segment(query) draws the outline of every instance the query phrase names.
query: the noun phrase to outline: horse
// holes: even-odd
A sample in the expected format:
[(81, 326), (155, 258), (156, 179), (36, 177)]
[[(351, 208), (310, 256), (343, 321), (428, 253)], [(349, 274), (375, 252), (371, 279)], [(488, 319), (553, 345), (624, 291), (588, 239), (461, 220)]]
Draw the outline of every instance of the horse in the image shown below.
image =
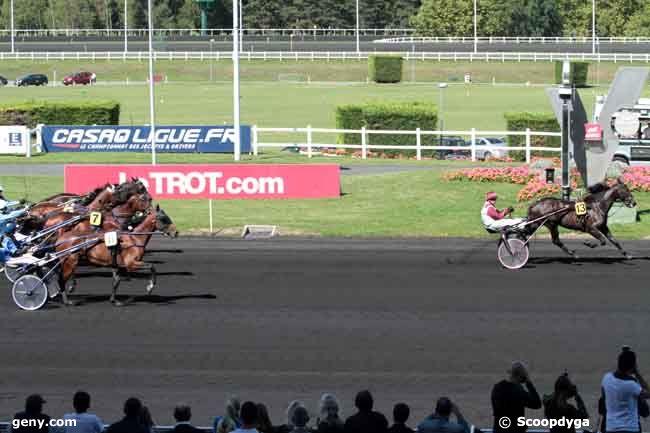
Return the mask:
[[(84, 237), (77, 233), (66, 232), (56, 243), (56, 251), (62, 251), (86, 241), (94, 236), (99, 240), (96, 244), (62, 259), (59, 277), (59, 286), (65, 288), (68, 281), (72, 278), (81, 259), (85, 259), (91, 266), (112, 268), (112, 290), (110, 300), (112, 304), (119, 306), (124, 304), (116, 300), (116, 293), (121, 281), (120, 270), (124, 270), (128, 273), (139, 271), (150, 271), (150, 278), (145, 291), (149, 295), (156, 285), (156, 272), (153, 264), (148, 264), (142, 261), (145, 252), (146, 244), (151, 232), (155, 230), (171, 237), (177, 237), (178, 233), (172, 219), (158, 206), (150, 206), (147, 210), (143, 221), (129, 234), (123, 233), (118, 234), (118, 247), (111, 248), (107, 247), (103, 240), (104, 232), (88, 232)], [(62, 289), (63, 302), (68, 304), (66, 291)]]
[[(636, 207), (636, 202), (630, 191), (620, 178), (617, 183), (610, 187), (604, 184), (597, 185), (583, 200), (587, 206), (587, 214), (583, 216), (576, 215), (575, 202), (568, 203), (557, 198), (543, 198), (530, 205), (528, 209), (528, 221), (539, 219), (538, 223), (530, 224), (528, 228), (532, 233), (541, 225), (546, 226), (550, 231), (553, 243), (572, 258), (579, 258), (574, 251), (568, 249), (560, 239), (558, 227), (562, 227), (587, 233), (597, 239), (601, 243), (585, 242), (588, 247), (593, 248), (606, 245), (609, 240), (626, 258), (631, 259), (631, 257), (614, 237), (607, 224), (608, 214), (614, 202), (623, 202), (626, 207)], [(546, 214), (551, 216), (545, 218)], [(563, 207), (567, 211), (562, 211)]]

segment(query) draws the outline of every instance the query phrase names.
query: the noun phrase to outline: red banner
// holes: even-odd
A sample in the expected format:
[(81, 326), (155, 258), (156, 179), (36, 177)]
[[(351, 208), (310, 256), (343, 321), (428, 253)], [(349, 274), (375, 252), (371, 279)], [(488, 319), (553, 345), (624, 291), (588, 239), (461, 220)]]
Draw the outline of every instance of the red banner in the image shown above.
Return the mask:
[(290, 199), (335, 198), (340, 197), (340, 185), (339, 166), (331, 164), (305, 164), (299, 165), (226, 164), (222, 165), (89, 165), (65, 165), (65, 193), (84, 194), (93, 189), (106, 183), (120, 183), (135, 177), (139, 178), (146, 184), (151, 195), (156, 199), (198, 199), (202, 198), (221, 199)]
[(602, 141), (603, 136), (603, 132), (601, 126), (597, 123), (585, 123), (585, 141)]

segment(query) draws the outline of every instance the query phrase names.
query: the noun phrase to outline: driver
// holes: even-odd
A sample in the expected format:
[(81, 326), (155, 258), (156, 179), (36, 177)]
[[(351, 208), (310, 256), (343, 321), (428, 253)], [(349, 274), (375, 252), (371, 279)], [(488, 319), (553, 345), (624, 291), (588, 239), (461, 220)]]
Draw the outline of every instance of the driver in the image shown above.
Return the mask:
[(4, 222), (0, 228), (1, 233), (0, 236), (0, 263), (6, 263), (7, 259), (22, 254), (22, 251), (13, 237), (12, 234), (16, 227), (15, 222)]
[(517, 225), (525, 220), (522, 218), (505, 218), (514, 212), (513, 206), (503, 210), (498, 210), (496, 207), (496, 202), (498, 198), (497, 194), (491, 191), (486, 194), (486, 200), (481, 211), (481, 219), (486, 229), (494, 231), (499, 231), (505, 227)]

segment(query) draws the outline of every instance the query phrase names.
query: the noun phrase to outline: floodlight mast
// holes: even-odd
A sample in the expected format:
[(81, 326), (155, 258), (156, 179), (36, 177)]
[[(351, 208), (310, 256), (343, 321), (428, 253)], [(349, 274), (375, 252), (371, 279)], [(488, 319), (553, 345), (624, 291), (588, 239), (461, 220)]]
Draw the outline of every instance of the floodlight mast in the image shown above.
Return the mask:
[(562, 157), (562, 198), (565, 202), (570, 200), (571, 190), (569, 166), (569, 103), (572, 99), (573, 95), (573, 90), (571, 82), (571, 69), (569, 61), (563, 62), (562, 77), (562, 83), (558, 93), (562, 103), (561, 147)]

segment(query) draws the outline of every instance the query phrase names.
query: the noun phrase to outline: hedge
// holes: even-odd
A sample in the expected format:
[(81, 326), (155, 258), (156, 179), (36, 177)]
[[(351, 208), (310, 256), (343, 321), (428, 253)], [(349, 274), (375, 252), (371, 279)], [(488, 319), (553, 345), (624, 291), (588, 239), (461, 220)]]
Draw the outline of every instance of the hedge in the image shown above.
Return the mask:
[[(587, 83), (589, 66), (589, 62), (570, 62), (570, 76), (571, 84), (578, 88), (582, 88), (587, 87)], [(562, 79), (563, 61), (555, 61), (555, 84), (562, 84)]]
[(33, 101), (15, 104), (0, 104), (0, 125), (25, 125), (32, 128), (39, 124), (62, 125), (119, 125), (120, 107), (119, 102), (107, 100), (100, 101), (77, 101), (55, 102)]
[[(531, 131), (544, 132), (560, 132), (560, 127), (553, 113), (512, 112), (508, 112), (504, 114), (507, 125), (507, 131), (524, 131), (529, 127)], [(546, 137), (532, 136), (531, 141), (531, 146), (536, 147), (559, 147), (560, 143), (560, 137)], [(525, 136), (508, 136), (508, 145), (512, 147), (521, 147), (525, 146)], [(509, 156), (515, 159), (525, 160), (525, 151), (509, 151)], [(532, 152), (531, 154), (537, 156), (557, 156), (557, 153), (541, 152)]]
[(402, 78), (403, 61), (402, 57), (392, 56), (386, 56), (372, 55), (368, 57), (369, 78), (370, 80), (377, 83), (397, 83), (401, 82)]
[[(438, 119), (436, 105), (424, 102), (402, 102), (398, 103), (377, 103), (342, 105), (336, 108), (336, 129), (346, 129), (359, 130), (363, 127), (372, 130), (406, 130), (415, 131), (418, 127), (422, 130), (436, 130)], [(372, 145), (401, 146), (412, 146), (416, 144), (415, 134), (409, 135), (368, 134), (367, 144)], [(361, 144), (361, 134), (339, 134), (337, 138), (337, 144)], [(422, 146), (432, 146), (436, 144), (437, 137), (429, 135), (423, 135), (421, 140)], [(409, 156), (416, 154), (415, 150), (385, 150), (385, 154), (403, 154)]]

